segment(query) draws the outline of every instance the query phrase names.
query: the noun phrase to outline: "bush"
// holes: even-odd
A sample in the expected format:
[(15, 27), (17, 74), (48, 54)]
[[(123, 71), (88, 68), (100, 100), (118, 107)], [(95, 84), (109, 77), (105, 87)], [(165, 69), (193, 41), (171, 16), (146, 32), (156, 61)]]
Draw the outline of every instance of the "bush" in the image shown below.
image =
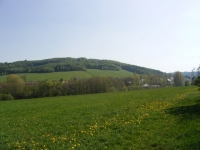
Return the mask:
[(115, 87), (111, 87), (107, 90), (110, 92), (116, 92), (117, 90)]
[(125, 86), (123, 86), (121, 90), (124, 91), (128, 91), (127, 87)]
[(10, 94), (0, 94), (0, 101), (13, 100), (14, 99), (12, 95)]

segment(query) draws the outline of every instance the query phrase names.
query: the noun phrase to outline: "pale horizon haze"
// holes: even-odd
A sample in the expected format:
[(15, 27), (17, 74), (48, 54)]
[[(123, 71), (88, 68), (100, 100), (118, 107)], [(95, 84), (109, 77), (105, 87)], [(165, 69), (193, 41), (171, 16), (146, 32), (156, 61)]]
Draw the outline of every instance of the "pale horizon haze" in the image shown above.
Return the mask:
[(38, 60), (59, 57), (71, 57), (76, 58), (81, 57), (99, 59), (107, 59), (158, 70), (165, 72), (184, 71), (191, 71), (194, 67), (198, 67), (200, 63), (200, 0), (125, 0), (103, 0), (99, 1), (95, 0), (41, 0), (0, 0), (0, 62), (11, 62), (25, 60)]

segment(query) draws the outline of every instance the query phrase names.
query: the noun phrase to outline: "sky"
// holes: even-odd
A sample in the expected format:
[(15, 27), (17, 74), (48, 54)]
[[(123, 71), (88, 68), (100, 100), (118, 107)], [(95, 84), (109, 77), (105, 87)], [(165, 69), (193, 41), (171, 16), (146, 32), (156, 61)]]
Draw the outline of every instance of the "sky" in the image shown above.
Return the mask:
[(62, 57), (70, 57), (77, 58), (81, 57), (99, 59), (107, 59), (144, 67), (159, 70), (164, 72), (185, 71), (191, 71), (194, 67), (198, 67), (200, 63), (200, 0), (99, 0), (41, 0), (0, 0), (0, 62), (11, 62), (23, 60), (37, 60)]

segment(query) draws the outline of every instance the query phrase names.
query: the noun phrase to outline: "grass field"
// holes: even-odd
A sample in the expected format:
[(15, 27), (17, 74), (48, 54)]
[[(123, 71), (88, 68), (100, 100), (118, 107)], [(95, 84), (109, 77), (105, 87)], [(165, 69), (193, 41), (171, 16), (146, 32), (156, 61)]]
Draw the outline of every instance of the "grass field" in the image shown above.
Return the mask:
[[(65, 79), (63, 80), (68, 80), (75, 76), (75, 77), (82, 78), (88, 78), (94, 76), (104, 76), (121, 77), (125, 77), (132, 76), (133, 74), (133, 73), (123, 70), (118, 71), (104, 70), (91, 69), (87, 69), (87, 71), (77, 71), (63, 72), (45, 73), (34, 73), (18, 74), (21, 75), (26, 75), (27, 82), (28, 81), (42, 81), (47, 79), (51, 80), (55, 80), (57, 81), (61, 78)], [(5, 82), (7, 77), (8, 76), (0, 76), (0, 82)]]
[(2, 150), (7, 149), (65, 149), (75, 149), (79, 150), (86, 149), (92, 150), (96, 149), (100, 150), (104, 149), (119, 150), (125, 149), (136, 150), (184, 150), (195, 150), (200, 149), (200, 95), (196, 87), (180, 87), (178, 88), (169, 88), (133, 91), (88, 95), (58, 97), (23, 100), (9, 101), (0, 102), (0, 147)]

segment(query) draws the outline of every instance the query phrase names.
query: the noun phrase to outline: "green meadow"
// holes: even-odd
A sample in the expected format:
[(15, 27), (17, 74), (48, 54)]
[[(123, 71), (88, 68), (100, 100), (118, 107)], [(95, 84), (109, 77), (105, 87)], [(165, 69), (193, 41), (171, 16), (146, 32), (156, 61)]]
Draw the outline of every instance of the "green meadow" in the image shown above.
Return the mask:
[[(72, 78), (70, 77), (85, 78), (89, 78), (93, 76), (103, 76), (120, 77), (126, 77), (131, 76), (134, 74), (128, 71), (123, 70), (117, 71), (107, 70), (89, 69), (86, 70), (88, 71), (76, 71), (62, 72), (44, 73), (29, 73), (17, 74), (20, 75), (26, 75), (26, 80), (29, 81), (43, 81), (48, 79), (49, 80), (54, 80), (58, 81), (61, 77), (62, 78), (65, 80), (69, 80)], [(0, 76), (0, 82), (5, 82), (7, 77), (6, 75), (4, 76)]]
[(60, 149), (67, 150), (71, 150), (75, 149), (80, 150), (93, 150), (95, 149), (100, 150), (104, 149), (115, 150), (123, 150), (127, 149), (132, 150), (187, 150), (195, 150), (200, 149), (200, 95), (196, 87), (174, 87), (167, 88), (132, 91), (118, 92), (100, 94), (71, 96), (32, 99), (26, 100), (0, 101), (0, 148), (3, 150), (12, 149), (21, 150), (25, 149), (56, 150)]

